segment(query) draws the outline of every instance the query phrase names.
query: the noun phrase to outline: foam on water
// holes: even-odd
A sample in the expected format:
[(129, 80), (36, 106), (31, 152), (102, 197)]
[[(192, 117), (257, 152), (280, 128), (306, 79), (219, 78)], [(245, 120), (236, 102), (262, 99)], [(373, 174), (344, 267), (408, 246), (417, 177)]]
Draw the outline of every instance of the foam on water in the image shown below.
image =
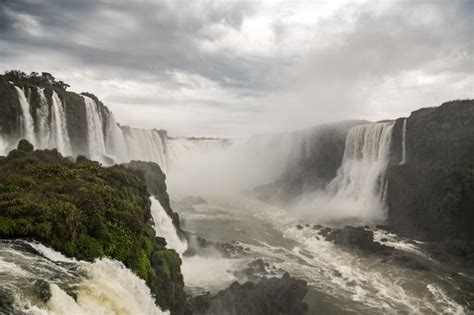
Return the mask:
[(218, 256), (208, 256), (204, 257), (200, 256), (194, 256), (190, 257), (184, 257), (182, 266), (180, 267), (187, 287), (194, 288), (204, 288), (207, 290), (216, 291), (224, 288), (237, 279), (232, 273), (232, 272), (240, 262), (238, 260), (234, 259), (223, 258)]
[(28, 244), (44, 256), (49, 259), (55, 262), (60, 262), (73, 263), (77, 262), (77, 260), (70, 258), (69, 258), (58, 252), (38, 242), (27, 242)]
[[(0, 272), (2, 281), (0, 283), (0, 294), (10, 293), (14, 303), (14, 310), (29, 314), (49, 314), (53, 315), (66, 314), (83, 315), (98, 314), (168, 314), (155, 305), (155, 300), (145, 282), (119, 262), (108, 258), (99, 259), (92, 263), (84, 261), (77, 261), (66, 258), (61, 254), (39, 243), (15, 242), (0, 242)], [(42, 282), (48, 282), (52, 296), (45, 303), (35, 295), (37, 291), (34, 287)], [(24, 246), (31, 246), (45, 257), (36, 254)], [(0, 305), (0, 313), (4, 310), (8, 310), (7, 305)], [(73, 290), (77, 297), (76, 300), (72, 297), (69, 290)]]

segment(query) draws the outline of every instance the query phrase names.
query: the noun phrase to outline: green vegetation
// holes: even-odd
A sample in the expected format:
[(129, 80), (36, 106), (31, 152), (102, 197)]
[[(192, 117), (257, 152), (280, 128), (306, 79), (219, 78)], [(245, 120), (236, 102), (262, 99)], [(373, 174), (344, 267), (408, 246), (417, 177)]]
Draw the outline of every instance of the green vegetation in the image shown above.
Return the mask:
[(36, 72), (32, 72), (28, 74), (20, 70), (12, 70), (4, 72), (4, 76), (7, 81), (11, 81), (15, 83), (27, 83), (38, 86), (45, 87), (52, 87), (56, 89), (60, 89), (65, 91), (70, 86), (62, 81), (56, 81), (55, 77), (49, 73), (43, 72), (40, 74)]
[(21, 238), (37, 240), (65, 254), (79, 259), (91, 261), (99, 257), (107, 256), (121, 261), (139, 276), (145, 280), (155, 296), (158, 304), (165, 309), (171, 309), (173, 314), (181, 314), (184, 310), (185, 300), (183, 279), (180, 270), (181, 260), (174, 250), (165, 249), (165, 239), (156, 238), (151, 222), (149, 195), (143, 179), (133, 171), (121, 166), (104, 167), (80, 155), (75, 162), (62, 156), (55, 150), (36, 150), (25, 140), (21, 140), (17, 149), (11, 151), (7, 157), (0, 157), (0, 238)]
[(160, 167), (157, 163), (152, 162), (138, 161), (132, 161), (123, 165), (128, 168), (136, 170), (139, 175), (142, 176), (145, 181), (147, 188), (148, 192), (152, 195), (157, 197), (161, 204), (164, 209), (167, 213), (172, 219), (174, 225), (179, 232), (182, 233), (180, 228), (179, 217), (178, 213), (173, 211), (170, 205), (170, 201), (165, 181), (166, 175), (162, 171)]

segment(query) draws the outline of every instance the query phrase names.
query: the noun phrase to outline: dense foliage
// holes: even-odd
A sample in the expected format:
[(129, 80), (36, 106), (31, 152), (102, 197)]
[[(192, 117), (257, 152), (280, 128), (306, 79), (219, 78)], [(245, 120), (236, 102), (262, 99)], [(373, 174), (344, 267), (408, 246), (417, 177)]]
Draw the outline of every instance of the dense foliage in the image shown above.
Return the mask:
[(4, 72), (4, 76), (7, 81), (11, 81), (15, 83), (27, 83), (43, 87), (51, 87), (63, 90), (65, 91), (70, 86), (62, 81), (56, 81), (55, 77), (49, 73), (43, 72), (40, 74), (36, 72), (32, 72), (28, 74), (20, 70), (12, 70)]
[(175, 212), (171, 208), (169, 196), (167, 192), (166, 182), (165, 184), (166, 175), (162, 171), (160, 167), (157, 163), (152, 162), (138, 161), (132, 161), (124, 165), (126, 167), (137, 171), (144, 178), (147, 188), (148, 192), (152, 195), (157, 197), (161, 204), (163, 208), (172, 219), (175, 226), (180, 232), (179, 215)]
[(155, 232), (151, 224), (150, 201), (144, 181), (132, 171), (122, 166), (104, 167), (81, 156), (75, 162), (62, 156), (55, 150), (36, 150), (25, 140), (21, 140), (17, 149), (11, 151), (7, 157), (0, 157), (0, 238), (24, 238), (37, 240), (69, 256), (90, 261), (98, 257), (107, 256), (121, 261), (139, 276), (145, 280), (155, 295), (158, 303), (163, 308), (170, 308), (176, 314), (182, 313), (185, 298), (183, 288), (184, 284), (180, 270), (181, 258), (172, 250), (165, 249), (165, 239), (155, 238)]

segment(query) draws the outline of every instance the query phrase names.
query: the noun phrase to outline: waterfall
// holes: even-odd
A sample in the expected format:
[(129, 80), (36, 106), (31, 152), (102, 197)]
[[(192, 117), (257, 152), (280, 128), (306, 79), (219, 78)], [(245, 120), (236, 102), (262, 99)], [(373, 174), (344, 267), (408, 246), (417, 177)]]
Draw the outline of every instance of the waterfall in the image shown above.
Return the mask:
[(107, 111), (105, 144), (107, 155), (112, 157), (116, 162), (124, 162), (128, 161), (125, 141), (124, 136), (114, 117), (113, 112)]
[(61, 100), (55, 91), (53, 91), (52, 96), (52, 108), (51, 129), (52, 129), (49, 146), (51, 148), (56, 148), (61, 153), (66, 156), (72, 154), (71, 143), (68, 135), (66, 117), (62, 102)]
[(51, 130), (49, 123), (49, 107), (47, 99), (44, 93), (44, 88), (39, 88), (38, 86), (37, 91), (40, 99), (39, 102), (40, 107), (36, 109), (37, 132), (36, 136), (37, 140), (37, 148), (42, 149), (48, 148), (49, 141)]
[(402, 131), (402, 158), (400, 162), (400, 165), (402, 165), (406, 163), (406, 137), (407, 119), (409, 118), (405, 118), (403, 122)]
[(353, 210), (355, 216), (359, 216), (372, 215), (376, 217), (380, 214), (382, 214), (384, 193), (386, 187), (384, 178), (385, 170), (389, 160), (390, 144), (392, 136), (393, 122), (385, 122), (354, 126), (350, 129), (346, 139), (345, 149), (342, 164), (338, 171), (337, 175), (328, 186), (328, 191), (333, 195), (333, 199), (343, 204), (349, 205)]
[(187, 241), (181, 240), (174, 225), (173, 224), (172, 220), (166, 212), (161, 205), (159, 201), (152, 197), (151, 198), (151, 212), (155, 225), (156, 235), (163, 237), (166, 239), (168, 247), (175, 250), (181, 257), (187, 249)]
[(17, 90), (18, 97), (22, 112), (22, 122), (23, 126), (22, 135), (25, 138), (34, 145), (36, 144), (34, 132), (34, 122), (30, 110), (30, 105), (25, 95), (24, 90), (16, 86), (15, 85), (16, 92)]
[(103, 131), (103, 123), (102, 116), (98, 108), (98, 104), (91, 98), (87, 96), (82, 95), (85, 104), (87, 123), (88, 135), (89, 153), (91, 159), (101, 161), (106, 152), (105, 147), (105, 139)]
[(168, 167), (166, 150), (166, 146), (160, 133), (156, 129), (150, 130), (141, 129), (126, 127), (122, 127), (122, 133), (123, 131), (127, 152), (128, 160), (138, 160), (155, 162), (161, 167), (164, 172), (166, 172)]
[(3, 156), (7, 154), (7, 149), (8, 145), (7, 140), (6, 142), (0, 134), (0, 156)]
[[(155, 304), (155, 300), (145, 281), (139, 278), (120, 262), (106, 258), (96, 260), (92, 263), (65, 257), (60, 253), (39, 243), (29, 243), (22, 241), (0, 241), (0, 269), (2, 276), (0, 283), (0, 295), (4, 303), (0, 303), (0, 314), (16, 313), (21, 314), (75, 314), (79, 315), (96, 314), (169, 314), (169, 312), (164, 312)], [(49, 284), (51, 295), (48, 300), (44, 303), (44, 287), (44, 283)]]

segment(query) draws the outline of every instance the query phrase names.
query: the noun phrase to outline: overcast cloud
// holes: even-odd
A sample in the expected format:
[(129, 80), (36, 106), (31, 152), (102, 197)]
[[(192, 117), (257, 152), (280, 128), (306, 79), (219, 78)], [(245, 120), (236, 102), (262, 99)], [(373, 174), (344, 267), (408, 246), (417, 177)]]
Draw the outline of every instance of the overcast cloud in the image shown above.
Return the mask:
[(310, 1), (151, 1), (132, 1), (0, 0), (0, 70), (47, 71), (71, 85), (74, 92), (88, 91), (97, 95), (115, 114), (119, 122), (139, 127), (168, 129), (171, 135), (237, 136), (302, 128), (324, 122), (349, 119), (374, 120), (404, 116), (416, 108), (437, 105), (448, 100), (474, 97), (473, 56), (474, 26), (474, 1)]

